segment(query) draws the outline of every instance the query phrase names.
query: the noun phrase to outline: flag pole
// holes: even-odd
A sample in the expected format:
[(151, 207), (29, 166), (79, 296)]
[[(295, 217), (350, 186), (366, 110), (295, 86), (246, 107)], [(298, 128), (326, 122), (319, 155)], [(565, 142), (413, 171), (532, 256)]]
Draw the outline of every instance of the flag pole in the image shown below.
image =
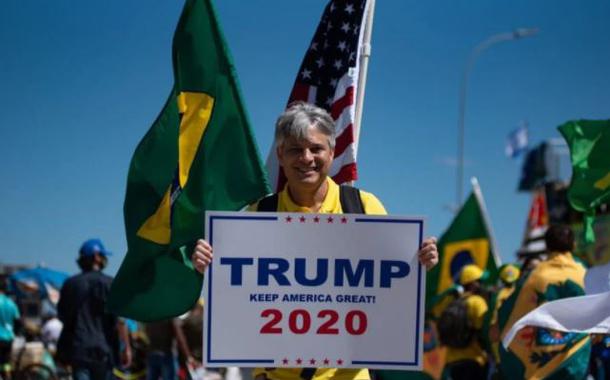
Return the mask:
[(484, 224), (489, 234), (491, 244), (492, 248), (492, 254), (498, 267), (501, 265), (501, 261), (494, 234), (492, 229), (487, 210), (486, 206), (478, 181), (476, 177), (472, 177), (471, 182), (473, 189), (473, 193), (480, 207)]
[[(369, 58), (371, 54), (371, 40), (373, 24), (373, 19), (375, 7), (375, 0), (368, 0), (367, 3), (366, 18), (363, 33), (363, 39), (361, 47), (359, 67), (358, 86), (356, 102), (354, 126), (355, 151), (357, 152), (359, 141), (360, 130), (363, 111), (363, 107), (368, 65)], [(354, 181), (349, 183), (353, 185)]]

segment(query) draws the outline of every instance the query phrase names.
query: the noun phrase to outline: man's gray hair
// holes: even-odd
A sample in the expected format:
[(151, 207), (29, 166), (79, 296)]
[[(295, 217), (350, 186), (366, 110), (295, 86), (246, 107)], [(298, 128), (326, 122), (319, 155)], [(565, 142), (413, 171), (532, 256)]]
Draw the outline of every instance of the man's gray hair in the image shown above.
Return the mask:
[(281, 146), (286, 139), (291, 137), (299, 140), (307, 137), (308, 128), (312, 126), (322, 133), (328, 136), (328, 142), (331, 149), (335, 148), (335, 125), (333, 120), (326, 110), (311, 104), (299, 101), (291, 104), (279, 117), (276, 122), (275, 137), (276, 146)]

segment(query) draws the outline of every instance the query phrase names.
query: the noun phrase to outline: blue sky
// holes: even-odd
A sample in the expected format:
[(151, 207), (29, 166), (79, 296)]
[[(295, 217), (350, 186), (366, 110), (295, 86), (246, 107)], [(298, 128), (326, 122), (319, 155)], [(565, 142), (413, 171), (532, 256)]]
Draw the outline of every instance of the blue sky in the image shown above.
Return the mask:
[[(540, 27), (538, 36), (495, 45), (478, 58), (469, 82), (466, 116), (466, 178), (477, 175), (485, 197), (501, 256), (506, 261), (512, 260), (521, 242), (530, 195), (516, 192), (522, 160), (508, 160), (503, 154), (505, 136), (523, 120), (528, 120), (532, 144), (559, 136), (556, 127), (569, 119), (608, 119), (610, 103), (610, 39), (610, 2), (598, 0), (579, 2), (561, 0), (531, 1), (377, 1), (359, 154), (360, 187), (376, 194), (392, 214), (428, 216), (428, 234), (441, 235), (453, 216), (445, 207), (455, 201), (455, 166), (459, 85), (465, 61), (472, 47), (489, 36), (521, 27)], [(3, 2), (0, 17), (0, 176), (2, 180), (0, 226), (0, 262), (34, 264), (41, 262), (58, 269), (76, 273), (75, 257), (82, 240), (100, 236), (114, 253), (107, 272), (115, 273), (126, 250), (122, 211), (128, 164), (137, 144), (159, 112), (172, 85), (171, 38), (182, 7), (182, 1), (145, 2), (131, 0), (96, 2), (10, 0)], [(265, 158), (270, 148), (274, 120), (283, 109), (300, 64), (326, 2), (319, 0), (292, 2), (283, 0), (249, 1), (225, 0), (216, 2), (217, 11), (236, 65), (245, 101), (261, 153)]]

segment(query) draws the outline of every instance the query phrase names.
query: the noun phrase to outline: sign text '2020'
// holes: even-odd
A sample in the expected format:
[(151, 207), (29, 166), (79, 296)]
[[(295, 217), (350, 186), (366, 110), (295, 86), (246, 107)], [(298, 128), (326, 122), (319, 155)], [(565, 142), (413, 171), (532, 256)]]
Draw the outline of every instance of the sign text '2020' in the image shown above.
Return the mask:
[(260, 316), (267, 321), (262, 326), (260, 330), (260, 334), (283, 334), (286, 327), (289, 332), (299, 335), (312, 332), (319, 335), (336, 335), (340, 334), (342, 330), (351, 335), (362, 335), (367, 331), (368, 323), (368, 318), (366, 313), (361, 310), (351, 310), (347, 312), (343, 318), (339, 314), (336, 310), (328, 309), (321, 310), (313, 317), (307, 309), (296, 309), (289, 312), (285, 320), (284, 315), (280, 309), (266, 309), (261, 312)]

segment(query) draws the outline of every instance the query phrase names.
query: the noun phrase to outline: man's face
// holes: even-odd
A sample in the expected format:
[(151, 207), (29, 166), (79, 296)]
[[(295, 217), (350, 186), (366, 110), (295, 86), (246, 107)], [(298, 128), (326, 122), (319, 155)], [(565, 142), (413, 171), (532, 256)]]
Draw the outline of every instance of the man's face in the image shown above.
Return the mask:
[(334, 150), (330, 148), (327, 136), (314, 127), (309, 127), (306, 138), (299, 140), (291, 137), (285, 140), (282, 145), (277, 148), (278, 160), (284, 171), (291, 191), (297, 192), (303, 190), (315, 190), (324, 182), (329, 172), (334, 156)]

